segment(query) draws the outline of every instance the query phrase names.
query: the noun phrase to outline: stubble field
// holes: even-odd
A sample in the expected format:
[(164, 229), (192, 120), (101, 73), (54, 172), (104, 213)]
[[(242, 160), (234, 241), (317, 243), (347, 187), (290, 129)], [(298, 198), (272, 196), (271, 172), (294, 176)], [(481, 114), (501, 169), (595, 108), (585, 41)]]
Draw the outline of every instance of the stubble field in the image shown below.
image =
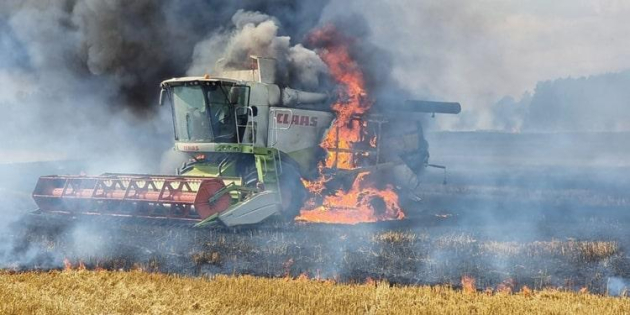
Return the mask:
[[(247, 229), (216, 228), (200, 230), (164, 225), (138, 225), (128, 222), (81, 220), (62, 222), (45, 217), (21, 217), (1, 230), (2, 293), (6, 312), (29, 310), (39, 301), (29, 295), (44, 292), (38, 310), (70, 312), (84, 304), (86, 313), (141, 311), (146, 312), (193, 312), (199, 310), (228, 312), (253, 309), (253, 313), (302, 310), (369, 312), (393, 310), (414, 313), (431, 308), (439, 312), (516, 313), (627, 312), (627, 299), (604, 296), (625, 296), (630, 284), (630, 231), (629, 161), (630, 153), (624, 147), (625, 135), (517, 135), (470, 133), (443, 133), (430, 135), (432, 162), (448, 165), (447, 185), (442, 185), (443, 173), (430, 169), (416, 192), (422, 201), (405, 205), (406, 221), (351, 226), (270, 222), (266, 225)], [(2, 208), (8, 212), (29, 210), (29, 192), (37, 175), (52, 173), (75, 173), (81, 170), (77, 161), (9, 166), (2, 173), (16, 176), (4, 178), (0, 189), (12, 199)], [(62, 272), (65, 261), (92, 271)], [(568, 136), (581, 146), (558, 147)], [(151, 309), (167, 304), (173, 309)], [(44, 283), (58, 283), (46, 290)], [(260, 297), (249, 292), (262, 292)]]

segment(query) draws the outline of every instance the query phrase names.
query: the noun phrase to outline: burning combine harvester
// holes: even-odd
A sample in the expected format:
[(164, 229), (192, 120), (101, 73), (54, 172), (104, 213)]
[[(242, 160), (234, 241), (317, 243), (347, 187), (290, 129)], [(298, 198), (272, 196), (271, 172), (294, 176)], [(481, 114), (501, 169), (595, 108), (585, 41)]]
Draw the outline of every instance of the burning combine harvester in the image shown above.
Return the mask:
[[(390, 103), (387, 111), (377, 112), (364, 87), (363, 75), (344, 48), (322, 52), (322, 56), (340, 89), (331, 107), (330, 95), (295, 90), (275, 84), (275, 59), (252, 57), (252, 66), (248, 69), (227, 70), (216, 76), (175, 78), (161, 83), (160, 103), (171, 104), (174, 125), (175, 143), (174, 150), (185, 156), (186, 160), (175, 175), (106, 174), (99, 176), (42, 176), (32, 194), (41, 214), (108, 216), (191, 222), (199, 226), (216, 223), (232, 226), (256, 224), (275, 216), (304, 221), (334, 223), (355, 223), (403, 219), (404, 215), (394, 185), (404, 186), (427, 167), (429, 156), (418, 113), (460, 113), (460, 104), (410, 101), (398, 106)], [(407, 176), (395, 176), (401, 172), (405, 168)]]

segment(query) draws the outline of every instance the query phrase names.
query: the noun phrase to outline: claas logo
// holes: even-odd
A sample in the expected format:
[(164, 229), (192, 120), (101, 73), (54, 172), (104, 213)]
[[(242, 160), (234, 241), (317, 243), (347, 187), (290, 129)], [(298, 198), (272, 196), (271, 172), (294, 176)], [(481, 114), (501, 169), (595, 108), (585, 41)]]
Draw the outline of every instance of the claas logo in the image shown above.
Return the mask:
[(300, 115), (292, 115), (285, 113), (278, 113), (276, 117), (278, 124), (288, 124), (293, 125), (304, 126), (317, 127), (317, 117), (312, 116)]

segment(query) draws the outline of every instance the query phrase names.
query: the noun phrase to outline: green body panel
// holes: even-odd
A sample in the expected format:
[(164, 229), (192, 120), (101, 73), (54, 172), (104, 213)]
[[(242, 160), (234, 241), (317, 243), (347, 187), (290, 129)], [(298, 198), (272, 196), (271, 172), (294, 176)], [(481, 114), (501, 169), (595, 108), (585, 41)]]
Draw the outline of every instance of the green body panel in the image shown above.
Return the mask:
[[(279, 184), (278, 176), (281, 170), (278, 170), (276, 160), (279, 155), (276, 153), (269, 155), (255, 155), (255, 162), (258, 173), (259, 182), (266, 184)], [(277, 186), (275, 185), (269, 185), (272, 186)]]
[(192, 169), (181, 175), (201, 176), (210, 177), (215, 177), (224, 176), (237, 177), (237, 172), (236, 174), (234, 162), (230, 162), (228, 166), (221, 169), (221, 174), (219, 171), (219, 166), (215, 164), (207, 163), (199, 163), (195, 165)]
[[(222, 143), (220, 144), (211, 144), (212, 150), (208, 150), (201, 144), (193, 144), (201, 149), (194, 152), (201, 154), (223, 153), (246, 154), (253, 154), (258, 175), (258, 179), (260, 183), (275, 184), (279, 183), (277, 177), (281, 172), (278, 168), (278, 163), (280, 159), (280, 155), (277, 149), (271, 148), (254, 147), (250, 144), (231, 144)], [(200, 162), (195, 164), (192, 169), (184, 173), (186, 175), (215, 177), (230, 176), (238, 176), (236, 164), (233, 160), (219, 168), (219, 165), (212, 163)], [(269, 185), (271, 190), (276, 185)]]
[[(264, 185), (266, 191), (272, 191), (277, 193), (278, 197), (277, 202), (280, 202), (279, 176), (281, 172), (279, 168), (280, 154), (277, 149), (255, 147), (248, 144), (193, 144), (201, 150), (194, 151), (194, 154), (201, 154), (210, 155), (214, 153), (220, 153), (249, 154), (253, 155), (258, 177), (258, 182)], [(232, 200), (232, 205), (224, 213), (231, 211), (256, 195), (257, 191), (257, 187), (250, 187), (244, 186), (243, 180), (238, 173), (236, 160), (225, 162), (220, 168), (217, 163), (209, 162), (197, 162), (188, 170), (180, 175), (202, 176), (222, 179), (226, 186), (223, 190), (219, 191), (215, 197), (217, 198), (226, 193), (230, 195)], [(219, 218), (220, 214), (206, 218), (206, 219), (197, 226), (203, 226)], [(242, 196), (250, 196), (245, 198)]]

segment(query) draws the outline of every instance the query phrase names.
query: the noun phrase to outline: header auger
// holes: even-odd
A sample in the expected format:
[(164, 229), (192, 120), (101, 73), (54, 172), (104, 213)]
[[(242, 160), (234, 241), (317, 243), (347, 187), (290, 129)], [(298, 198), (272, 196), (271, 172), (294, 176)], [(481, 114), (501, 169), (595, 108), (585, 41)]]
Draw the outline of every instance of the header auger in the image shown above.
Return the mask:
[[(106, 174), (99, 176), (44, 176), (39, 179), (33, 197), (41, 213), (74, 216), (86, 215), (122, 217), (189, 222), (202, 226), (211, 223), (221, 223), (227, 226), (257, 224), (275, 215), (293, 220), (298, 214), (307, 196), (301, 178), (312, 179), (322, 155), (321, 141), (332, 125), (335, 115), (330, 110), (327, 94), (306, 92), (278, 86), (274, 81), (275, 63), (273, 59), (254, 57), (252, 69), (223, 71), (218, 77), (190, 77), (170, 79), (161, 83), (160, 104), (170, 103), (172, 111), (175, 142), (173, 152), (185, 157), (178, 168), (173, 164), (171, 175)], [(428, 164), (428, 148), (418, 119), (398, 112), (382, 112), (360, 117), (378, 142), (375, 148), (368, 150), (360, 148), (340, 149), (336, 151), (370, 157), (365, 164), (353, 170), (338, 170), (334, 167), (321, 171), (328, 176), (356, 176), (360, 172), (404, 167), (407, 177), (419, 175)], [(413, 112), (458, 113), (461, 107), (456, 103), (423, 102), (414, 107), (414, 102), (408, 102), (399, 110)], [(396, 121), (397, 128), (386, 128), (391, 121)], [(409, 178), (403, 178), (401, 182), (408, 182)]]

